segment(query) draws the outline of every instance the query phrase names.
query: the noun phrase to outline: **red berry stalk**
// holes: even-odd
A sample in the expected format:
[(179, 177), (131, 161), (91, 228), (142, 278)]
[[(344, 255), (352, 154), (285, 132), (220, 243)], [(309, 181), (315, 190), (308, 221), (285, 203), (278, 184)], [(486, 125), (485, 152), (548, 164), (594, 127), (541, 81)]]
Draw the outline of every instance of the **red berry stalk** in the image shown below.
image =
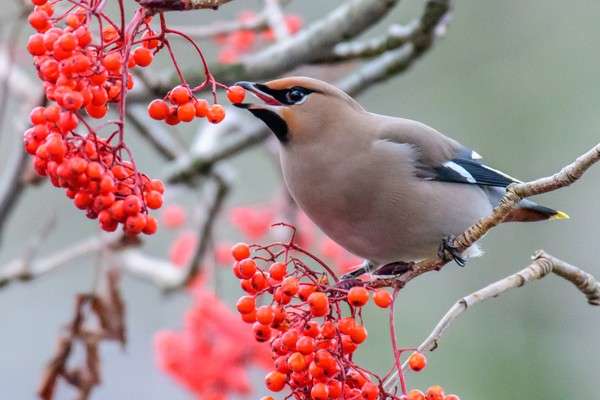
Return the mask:
[[(24, 133), (25, 150), (33, 156), (34, 168), (39, 175), (48, 176), (54, 186), (65, 189), (67, 196), (90, 218), (99, 220), (100, 226), (104, 231), (115, 231), (120, 224), (127, 234), (136, 235), (140, 233), (153, 234), (157, 229), (157, 220), (149, 214), (149, 209), (161, 208), (164, 185), (158, 180), (152, 180), (137, 169), (132, 153), (125, 143), (125, 113), (127, 92), (135, 85), (130, 69), (149, 66), (158, 52), (165, 46), (183, 84), (166, 95), (179, 107), (162, 110), (153, 103), (150, 107), (150, 114), (156, 118), (162, 111), (168, 123), (190, 120), (198, 116), (205, 116), (213, 123), (221, 122), (225, 115), (223, 107), (217, 104), (209, 106), (206, 100), (190, 102), (194, 93), (209, 88), (216, 104), (216, 87), (226, 87), (215, 81), (198, 46), (187, 35), (167, 28), (164, 16), (160, 14), (160, 33), (153, 31), (151, 13), (141, 6), (126, 23), (124, 0), (118, 0), (119, 12), (115, 20), (105, 13), (106, 0), (31, 0), (35, 7), (28, 19), (30, 24), (37, 32), (30, 36), (27, 46), (40, 79), (43, 83), (48, 105), (35, 108), (30, 115), (32, 127)], [(206, 78), (203, 83), (191, 89), (185, 81), (167, 38), (168, 33), (185, 37), (196, 50), (204, 67)], [(117, 115), (117, 119), (103, 121), (101, 125), (93, 126), (92, 120), (104, 119), (112, 106)]]

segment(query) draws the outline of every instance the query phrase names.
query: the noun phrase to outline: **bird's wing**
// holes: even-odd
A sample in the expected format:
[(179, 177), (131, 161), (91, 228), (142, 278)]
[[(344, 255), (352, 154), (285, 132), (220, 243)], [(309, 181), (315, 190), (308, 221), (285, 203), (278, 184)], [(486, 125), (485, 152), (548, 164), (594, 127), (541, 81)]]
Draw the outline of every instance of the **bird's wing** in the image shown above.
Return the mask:
[(521, 181), (484, 164), (480, 155), (476, 152), (451, 139), (428, 126), (415, 121), (403, 119), (394, 119), (382, 126), (377, 135), (377, 140), (398, 144), (411, 145), (415, 150), (416, 157), (415, 161), (417, 177), (428, 180), (498, 187), (506, 187), (512, 183)]

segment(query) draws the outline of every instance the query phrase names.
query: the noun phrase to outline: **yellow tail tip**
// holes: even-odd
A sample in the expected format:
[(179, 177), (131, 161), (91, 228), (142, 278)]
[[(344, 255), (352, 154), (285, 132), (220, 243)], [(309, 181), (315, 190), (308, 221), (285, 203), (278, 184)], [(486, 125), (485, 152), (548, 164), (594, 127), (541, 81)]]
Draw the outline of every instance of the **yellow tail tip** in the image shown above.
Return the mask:
[(562, 211), (558, 211), (549, 219), (556, 220), (561, 220), (570, 219), (570, 216), (566, 213)]

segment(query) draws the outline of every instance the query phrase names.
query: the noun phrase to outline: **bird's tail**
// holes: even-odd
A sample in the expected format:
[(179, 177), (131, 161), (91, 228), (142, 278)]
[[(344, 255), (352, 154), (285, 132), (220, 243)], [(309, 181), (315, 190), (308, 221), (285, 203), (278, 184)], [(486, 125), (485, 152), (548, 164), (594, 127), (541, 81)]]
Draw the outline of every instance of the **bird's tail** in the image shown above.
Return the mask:
[(503, 222), (530, 222), (546, 220), (558, 220), (569, 219), (569, 215), (562, 211), (558, 211), (551, 208), (539, 205), (532, 201), (525, 199), (519, 203), (519, 207), (514, 209), (506, 218)]

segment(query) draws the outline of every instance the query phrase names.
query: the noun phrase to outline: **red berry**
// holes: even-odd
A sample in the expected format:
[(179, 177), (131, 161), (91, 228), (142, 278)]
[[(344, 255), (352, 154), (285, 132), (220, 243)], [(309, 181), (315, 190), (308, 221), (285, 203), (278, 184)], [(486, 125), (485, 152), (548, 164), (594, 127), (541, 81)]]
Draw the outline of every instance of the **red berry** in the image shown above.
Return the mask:
[(148, 106), (147, 110), (150, 117), (156, 120), (164, 120), (169, 114), (169, 107), (167, 103), (163, 100), (159, 99), (154, 99)]
[(250, 249), (248, 245), (244, 243), (238, 243), (233, 246), (231, 250), (233, 256), (235, 260), (240, 261), (249, 257), (250, 255)]
[(252, 296), (242, 296), (238, 301), (236, 304), (237, 311), (238, 310), (241, 314), (245, 314), (251, 312), (255, 310), (255, 298)]
[(410, 390), (407, 395), (407, 400), (426, 400), (425, 394), (422, 391), (415, 389), (411, 390)]
[(266, 375), (265, 380), (265, 384), (268, 389), (274, 392), (279, 392), (284, 388), (286, 381), (286, 375), (283, 374), (277, 371), (272, 371)]
[(425, 395), (426, 400), (444, 400), (445, 395), (444, 391), (442, 387), (438, 385), (434, 385), (434, 386), (429, 387), (426, 392)]
[(286, 265), (280, 262), (274, 262), (269, 268), (269, 274), (271, 278), (277, 281), (281, 281), (285, 276), (286, 272)]
[(216, 123), (214, 124), (221, 122), (225, 117), (225, 110), (223, 106), (219, 104), (214, 104), (209, 107), (207, 114), (207, 119), (212, 123)]
[(177, 105), (181, 105), (186, 103), (190, 101), (192, 97), (191, 92), (188, 88), (180, 85), (172, 89), (169, 94), (169, 98), (172, 103)]
[(376, 290), (373, 296), (374, 301), (376, 305), (382, 308), (386, 308), (390, 306), (393, 300), (392, 296), (389, 292), (384, 289), (380, 289)]
[(163, 203), (163, 197), (161, 193), (153, 190), (154, 191), (147, 192), (145, 196), (146, 205), (150, 208), (153, 209), (157, 209), (161, 207)]
[(141, 67), (146, 67), (148, 66), (152, 63), (153, 59), (153, 53), (150, 49), (143, 47), (139, 47), (134, 50), (133, 55), (133, 60), (134, 58), (136, 64)]
[(408, 360), (408, 364), (411, 370), (418, 372), (422, 370), (426, 367), (427, 363), (427, 359), (426, 358), (422, 353), (418, 352), (413, 352), (410, 356)]
[(240, 86), (235, 85), (237, 86), (232, 86), (227, 89), (227, 96), (230, 102), (234, 104), (236, 104), (240, 103), (244, 100), (245, 96), (245, 89)]
[(238, 263), (240, 274), (244, 279), (251, 279), (257, 270), (257, 266), (256, 263), (253, 259), (249, 258), (247, 258), (242, 260)]
[(329, 300), (326, 294), (321, 292), (315, 292), (310, 294), (308, 298), (308, 302), (312, 315), (317, 317), (326, 315), (329, 311)]
[(367, 289), (361, 286), (355, 286), (350, 289), (347, 295), (347, 299), (349, 303), (353, 306), (358, 307), (362, 307), (367, 303), (369, 298), (369, 294)]

